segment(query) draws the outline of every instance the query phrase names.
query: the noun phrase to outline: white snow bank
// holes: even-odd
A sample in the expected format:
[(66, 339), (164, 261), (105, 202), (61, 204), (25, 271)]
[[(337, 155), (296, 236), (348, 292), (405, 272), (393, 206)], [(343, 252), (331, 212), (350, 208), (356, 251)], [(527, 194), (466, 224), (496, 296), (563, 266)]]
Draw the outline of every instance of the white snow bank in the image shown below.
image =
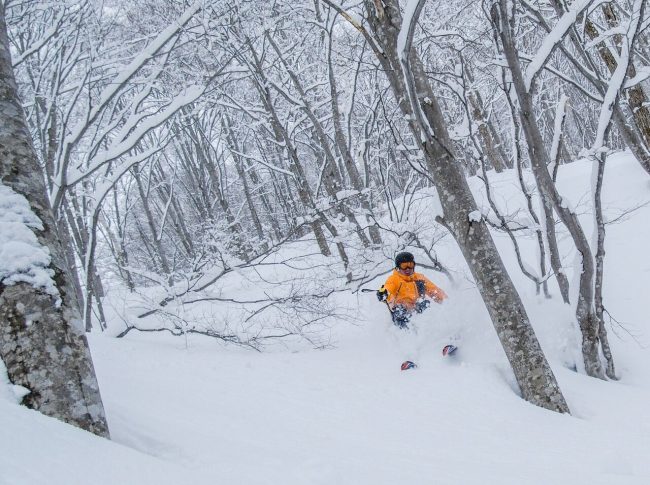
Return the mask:
[[(413, 320), (418, 333), (405, 333), (392, 327), (385, 307), (371, 294), (336, 294), (336, 304), (358, 307), (356, 326), (340, 322), (331, 329), (336, 348), (323, 351), (251, 352), (190, 335), (185, 338), (133, 333), (120, 340), (91, 334), (90, 343), (113, 440), (112, 444), (0, 398), (0, 484), (21, 485), (213, 483), (307, 485), (316, 484), (393, 485), (398, 483), (484, 485), (621, 485), (650, 483), (650, 355), (647, 344), (650, 331), (647, 308), (647, 289), (650, 285), (650, 262), (645, 255), (650, 234), (649, 178), (628, 154), (609, 159), (603, 196), (608, 221), (605, 296), (607, 308), (622, 324), (608, 327), (620, 382), (603, 382), (572, 370), (580, 367), (580, 341), (570, 306), (563, 305), (551, 279), (551, 301), (535, 293), (533, 284), (520, 275), (509, 239), (501, 233), (493, 233), (573, 414), (561, 415), (532, 406), (518, 397), (512, 375), (486, 311), (457, 249), (449, 237), (436, 244), (436, 252), (455, 275), (455, 286), (440, 274), (422, 270), (450, 296)], [(560, 189), (590, 230), (590, 162), (560, 166)], [(499, 204), (515, 216), (522, 206), (515, 173), (489, 174), (500, 194)], [(573, 275), (571, 245), (562, 231), (559, 237), (567, 274)], [(522, 240), (522, 254), (530, 265), (536, 260), (533, 236), (529, 242)], [(108, 291), (107, 307), (131, 303), (121, 293)], [(451, 340), (460, 346), (452, 359), (440, 356), (440, 349)], [(400, 372), (398, 365), (409, 357), (420, 365), (415, 371)], [(469, 183), (480, 196), (481, 181), (474, 179)], [(213, 304), (212, 312), (222, 311), (222, 304)], [(431, 207), (431, 197), (422, 199), (424, 206)]]
[(205, 484), (210, 483), (189, 468), (162, 460), (96, 436), (21, 406), (0, 399), (0, 485), (38, 485), (47, 484), (84, 485), (91, 484), (100, 485), (131, 484), (135, 485), (152, 484)]

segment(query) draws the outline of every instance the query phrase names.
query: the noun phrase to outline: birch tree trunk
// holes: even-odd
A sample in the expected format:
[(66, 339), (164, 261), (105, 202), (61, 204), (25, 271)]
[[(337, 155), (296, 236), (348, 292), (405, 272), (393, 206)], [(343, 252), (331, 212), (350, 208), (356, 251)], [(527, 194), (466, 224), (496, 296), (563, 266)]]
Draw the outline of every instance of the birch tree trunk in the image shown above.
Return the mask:
[(6, 279), (0, 286), (0, 354), (12, 383), (23, 386), (30, 391), (23, 399), (24, 404), (45, 414), (105, 437), (110, 436), (89, 349), (83, 330), (78, 308), (75, 304), (74, 290), (66, 264), (65, 253), (60, 241), (48, 198), (44, 181), (32, 143), (18, 95), (12, 66), (5, 21), (4, 4), (0, 4), (0, 178), (3, 184), (27, 200), (32, 212), (42, 221), (42, 229), (33, 229), (40, 245), (49, 249), (54, 283), (60, 299), (26, 282), (8, 283)]
[(568, 413), (569, 409), (536, 337), (522, 302), (505, 268), (484, 220), (477, 220), (469, 215), (477, 212), (477, 206), (469, 187), (460, 163), (455, 157), (445, 121), (418, 54), (406, 44), (405, 51), (409, 53), (400, 59), (398, 36), (402, 27), (402, 18), (397, 0), (374, 1), (364, 0), (371, 32), (365, 32), (383, 68), (402, 112), (409, 121), (409, 126), (425, 157), (426, 163), (439, 195), (444, 214), (440, 221), (447, 227), (459, 246), (472, 273), (511, 366), (524, 399), (536, 405), (555, 411)]
[[(641, 84), (641, 82), (626, 90), (624, 98), (627, 99), (630, 111), (639, 131), (643, 138), (646, 148), (650, 147), (650, 111), (648, 108), (648, 98)], [(619, 52), (615, 54), (611, 52), (604, 42), (598, 43), (598, 52), (611, 74), (615, 71), (618, 64), (618, 58), (620, 53), (620, 44), (622, 40), (620, 35), (614, 35), (614, 41), (618, 48)], [(614, 29), (619, 28), (620, 23), (612, 5), (606, 4), (601, 7), (604, 16), (610, 29)], [(598, 38), (599, 34), (597, 27), (588, 18), (585, 23), (585, 32), (592, 41)], [(631, 61), (628, 66), (627, 76), (631, 79), (637, 75), (637, 70), (635, 64)], [(642, 162), (646, 162), (646, 168), (648, 160), (647, 159)]]

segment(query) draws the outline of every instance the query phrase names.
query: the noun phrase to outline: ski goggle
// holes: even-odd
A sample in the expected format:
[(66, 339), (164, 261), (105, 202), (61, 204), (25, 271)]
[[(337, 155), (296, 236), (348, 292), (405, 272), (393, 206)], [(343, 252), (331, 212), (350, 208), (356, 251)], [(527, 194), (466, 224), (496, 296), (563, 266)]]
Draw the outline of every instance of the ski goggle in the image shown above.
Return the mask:
[(414, 269), (415, 267), (415, 263), (413, 262), (401, 262), (398, 267), (402, 270), (410, 269)]

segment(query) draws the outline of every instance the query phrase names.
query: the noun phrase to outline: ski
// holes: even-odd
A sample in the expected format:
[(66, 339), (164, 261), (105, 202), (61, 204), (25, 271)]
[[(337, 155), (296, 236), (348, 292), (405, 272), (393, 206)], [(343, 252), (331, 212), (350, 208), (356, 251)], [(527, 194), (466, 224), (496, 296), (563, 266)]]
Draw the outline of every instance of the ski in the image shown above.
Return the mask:
[(449, 344), (442, 348), (442, 354), (443, 356), (447, 356), (453, 354), (457, 349), (457, 347), (451, 344)]
[(414, 362), (410, 361), (406, 360), (408, 361), (404, 361), (401, 365), (401, 370), (404, 371), (410, 369), (418, 368), (417, 367), (417, 366)]
[[(443, 346), (442, 353), (443, 356), (449, 356), (453, 354), (458, 350), (457, 346), (450, 344)], [(407, 360), (402, 363), (400, 367), (401, 371), (409, 370), (410, 369), (414, 369), (418, 367), (413, 361)]]

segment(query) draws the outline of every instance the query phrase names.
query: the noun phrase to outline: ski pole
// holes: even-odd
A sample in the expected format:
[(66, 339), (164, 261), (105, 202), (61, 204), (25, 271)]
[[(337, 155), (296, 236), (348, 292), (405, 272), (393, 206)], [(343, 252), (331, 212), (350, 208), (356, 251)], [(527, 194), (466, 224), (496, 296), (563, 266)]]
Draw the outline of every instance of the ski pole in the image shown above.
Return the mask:
[[(376, 292), (377, 290), (370, 289), (366, 288), (362, 288), (360, 291), (363, 293), (367, 293)], [(393, 311), (388, 303), (388, 301), (387, 300), (383, 300), (387, 308), (391, 314), (392, 316), (393, 312)]]

